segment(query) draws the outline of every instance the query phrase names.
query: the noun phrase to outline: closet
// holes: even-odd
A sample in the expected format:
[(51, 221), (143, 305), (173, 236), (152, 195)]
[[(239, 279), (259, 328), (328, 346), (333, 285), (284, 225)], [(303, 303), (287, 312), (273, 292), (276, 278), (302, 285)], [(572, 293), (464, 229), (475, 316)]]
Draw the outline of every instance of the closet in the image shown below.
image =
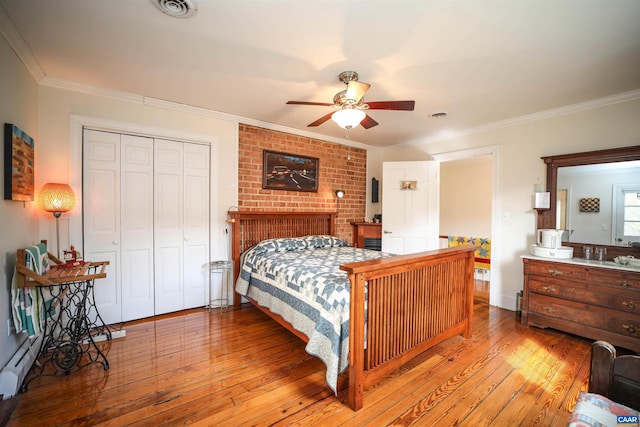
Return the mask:
[(87, 129), (83, 134), (83, 240), (86, 259), (105, 260), (110, 262), (107, 277), (95, 289), (96, 304), (104, 321), (108, 324), (136, 319), (206, 305), (209, 280), (208, 272), (210, 231), (209, 227), (210, 145)]

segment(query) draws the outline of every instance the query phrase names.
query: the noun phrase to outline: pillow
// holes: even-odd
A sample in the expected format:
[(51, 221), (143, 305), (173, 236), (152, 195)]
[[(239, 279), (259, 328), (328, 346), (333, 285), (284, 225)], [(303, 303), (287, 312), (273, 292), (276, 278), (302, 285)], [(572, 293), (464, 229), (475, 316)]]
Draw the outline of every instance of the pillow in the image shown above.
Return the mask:
[(338, 247), (349, 246), (347, 242), (337, 237), (326, 235), (311, 235), (309, 236), (290, 238), (278, 238), (265, 240), (254, 246), (251, 250), (254, 253), (261, 253), (283, 251), (292, 251), (311, 248), (314, 249), (318, 249), (328, 247)]
[(618, 422), (618, 416), (636, 417), (635, 424), (626, 424), (628, 425), (638, 425), (637, 421), (639, 412), (624, 405), (619, 404), (605, 397), (598, 394), (592, 393), (581, 392), (574, 410), (568, 422), (568, 427), (608, 427), (617, 427), (625, 424)]

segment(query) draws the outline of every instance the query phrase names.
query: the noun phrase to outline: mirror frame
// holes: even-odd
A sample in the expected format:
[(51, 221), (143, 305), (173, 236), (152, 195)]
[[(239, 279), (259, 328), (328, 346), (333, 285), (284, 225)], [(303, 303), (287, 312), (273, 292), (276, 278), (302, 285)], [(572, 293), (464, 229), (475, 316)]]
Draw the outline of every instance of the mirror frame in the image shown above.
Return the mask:
[(550, 194), (550, 209), (538, 210), (538, 216), (537, 223), (538, 229), (556, 229), (556, 223), (557, 181), (558, 167), (574, 166), (640, 160), (640, 146), (625, 147), (569, 154), (540, 157), (547, 165), (546, 177), (547, 189)]

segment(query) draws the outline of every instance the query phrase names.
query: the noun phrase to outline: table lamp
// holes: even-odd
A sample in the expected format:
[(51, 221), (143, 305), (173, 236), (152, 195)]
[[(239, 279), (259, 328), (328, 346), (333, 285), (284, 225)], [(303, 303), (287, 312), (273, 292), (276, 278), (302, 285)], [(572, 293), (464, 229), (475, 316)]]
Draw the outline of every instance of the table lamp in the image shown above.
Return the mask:
[(75, 203), (75, 197), (73, 192), (69, 185), (60, 183), (47, 183), (42, 188), (38, 197), (38, 205), (44, 210), (52, 213), (56, 219), (56, 231), (57, 257), (60, 258), (59, 222), (60, 213), (66, 212), (72, 209)]

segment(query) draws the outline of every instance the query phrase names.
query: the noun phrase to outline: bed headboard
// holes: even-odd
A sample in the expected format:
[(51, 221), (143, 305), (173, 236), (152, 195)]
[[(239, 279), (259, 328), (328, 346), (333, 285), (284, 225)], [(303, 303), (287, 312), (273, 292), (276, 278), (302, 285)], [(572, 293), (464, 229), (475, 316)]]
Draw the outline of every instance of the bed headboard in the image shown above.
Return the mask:
[(232, 256), (235, 261), (241, 254), (261, 241), (266, 239), (286, 237), (299, 237), (307, 235), (334, 235), (336, 212), (285, 212), (263, 211), (230, 211), (229, 216), (232, 227)]
[(241, 254), (261, 241), (266, 239), (286, 237), (299, 237), (307, 235), (335, 235), (335, 226), (336, 212), (288, 212), (239, 210), (241, 211), (229, 211), (229, 220), (232, 224), (232, 259), (234, 263), (234, 275), (236, 279), (239, 272)]

